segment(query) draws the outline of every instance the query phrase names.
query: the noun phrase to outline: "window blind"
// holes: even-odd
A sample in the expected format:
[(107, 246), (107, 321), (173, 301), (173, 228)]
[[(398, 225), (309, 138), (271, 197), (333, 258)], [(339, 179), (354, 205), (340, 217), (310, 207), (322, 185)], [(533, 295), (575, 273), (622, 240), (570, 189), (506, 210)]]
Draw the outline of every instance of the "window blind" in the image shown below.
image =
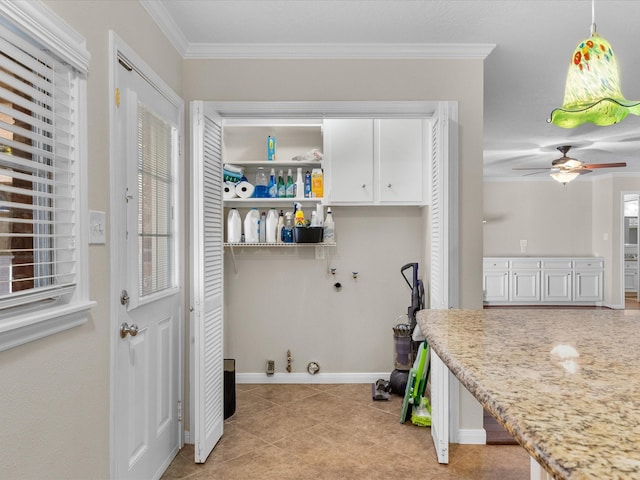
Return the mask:
[(0, 309), (40, 300), (54, 298), (73, 291), (76, 280), (76, 184), (76, 113), (73, 109), (77, 74), (36, 44), (0, 24)]

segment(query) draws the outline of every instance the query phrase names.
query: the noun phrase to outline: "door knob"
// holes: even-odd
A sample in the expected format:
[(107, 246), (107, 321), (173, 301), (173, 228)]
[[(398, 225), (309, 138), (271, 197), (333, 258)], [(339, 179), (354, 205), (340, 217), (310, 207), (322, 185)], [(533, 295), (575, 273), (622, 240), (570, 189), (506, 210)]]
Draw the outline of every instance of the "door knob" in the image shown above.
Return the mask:
[(138, 332), (138, 326), (134, 324), (130, 326), (125, 322), (121, 324), (120, 329), (120, 334), (121, 338), (126, 338), (127, 335), (136, 336)]

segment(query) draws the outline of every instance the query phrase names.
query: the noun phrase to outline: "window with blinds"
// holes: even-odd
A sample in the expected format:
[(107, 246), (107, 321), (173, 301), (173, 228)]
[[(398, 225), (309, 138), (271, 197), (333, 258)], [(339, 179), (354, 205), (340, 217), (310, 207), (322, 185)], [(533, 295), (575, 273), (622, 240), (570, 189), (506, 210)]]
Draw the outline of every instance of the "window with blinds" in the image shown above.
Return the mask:
[(138, 109), (138, 260), (139, 296), (144, 297), (173, 287), (173, 251), (174, 233), (172, 229), (173, 179), (172, 170), (172, 159), (178, 153), (173, 150), (177, 145), (177, 130), (140, 103)]
[(75, 71), (58, 61), (36, 43), (0, 24), (0, 310), (41, 300), (61, 297), (72, 292), (76, 281), (76, 167), (75, 163), (77, 143), (75, 101)]

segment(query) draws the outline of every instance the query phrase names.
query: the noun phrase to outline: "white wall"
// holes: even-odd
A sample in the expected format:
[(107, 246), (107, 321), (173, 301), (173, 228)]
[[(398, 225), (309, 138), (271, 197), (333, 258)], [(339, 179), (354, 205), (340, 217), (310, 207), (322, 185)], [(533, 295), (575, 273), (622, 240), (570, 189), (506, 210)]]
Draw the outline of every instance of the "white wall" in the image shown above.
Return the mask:
[[(109, 243), (90, 247), (90, 295), (97, 303), (87, 324), (44, 339), (0, 353), (0, 380), (3, 385), (0, 401), (0, 478), (15, 479), (72, 479), (107, 478), (109, 474), (109, 280)], [(88, 81), (88, 177), (89, 209), (109, 212), (108, 47), (108, 29), (112, 27), (176, 92), (181, 92), (181, 58), (156, 27), (137, 1), (69, 1), (57, 0), (44, 3), (86, 38), (91, 57)]]
[[(400, 274), (400, 268), (407, 263), (419, 262), (421, 275), (427, 270), (422, 257), (425, 228), (420, 207), (332, 207), (336, 225), (337, 247), (326, 248), (327, 260), (316, 260), (314, 247), (267, 249), (235, 249), (237, 273), (233, 269), (230, 252), (226, 252), (225, 275), (225, 355), (236, 359), (237, 373), (264, 372), (266, 359), (276, 360), (276, 373), (286, 372), (286, 352), (289, 348), (294, 358), (293, 372), (305, 372), (309, 361), (319, 362), (322, 373), (367, 372), (382, 372), (388, 375), (393, 369), (393, 337), (392, 328), (397, 317), (405, 313), (411, 302), (411, 291)], [(334, 287), (336, 281), (343, 285), (339, 292)], [(335, 276), (330, 273), (331, 267), (336, 269)], [(352, 272), (358, 272), (355, 280)]]
[(592, 238), (592, 183), (587, 180), (576, 180), (564, 186), (548, 177), (534, 181), (484, 181), (484, 256), (514, 256), (521, 255), (520, 240), (527, 240), (526, 255), (572, 256), (593, 255)]

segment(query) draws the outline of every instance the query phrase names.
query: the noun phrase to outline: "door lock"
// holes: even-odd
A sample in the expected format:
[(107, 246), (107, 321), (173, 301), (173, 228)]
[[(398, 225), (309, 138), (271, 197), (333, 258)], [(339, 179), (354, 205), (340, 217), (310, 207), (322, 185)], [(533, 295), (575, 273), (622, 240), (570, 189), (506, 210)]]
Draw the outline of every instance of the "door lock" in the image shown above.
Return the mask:
[(121, 295), (120, 299), (121, 305), (126, 306), (129, 304), (130, 297), (128, 296), (128, 292), (125, 290), (124, 289), (121, 293)]
[(120, 334), (121, 338), (126, 338), (127, 335), (136, 336), (138, 332), (138, 326), (134, 324), (130, 326), (125, 322), (121, 324), (120, 329)]

